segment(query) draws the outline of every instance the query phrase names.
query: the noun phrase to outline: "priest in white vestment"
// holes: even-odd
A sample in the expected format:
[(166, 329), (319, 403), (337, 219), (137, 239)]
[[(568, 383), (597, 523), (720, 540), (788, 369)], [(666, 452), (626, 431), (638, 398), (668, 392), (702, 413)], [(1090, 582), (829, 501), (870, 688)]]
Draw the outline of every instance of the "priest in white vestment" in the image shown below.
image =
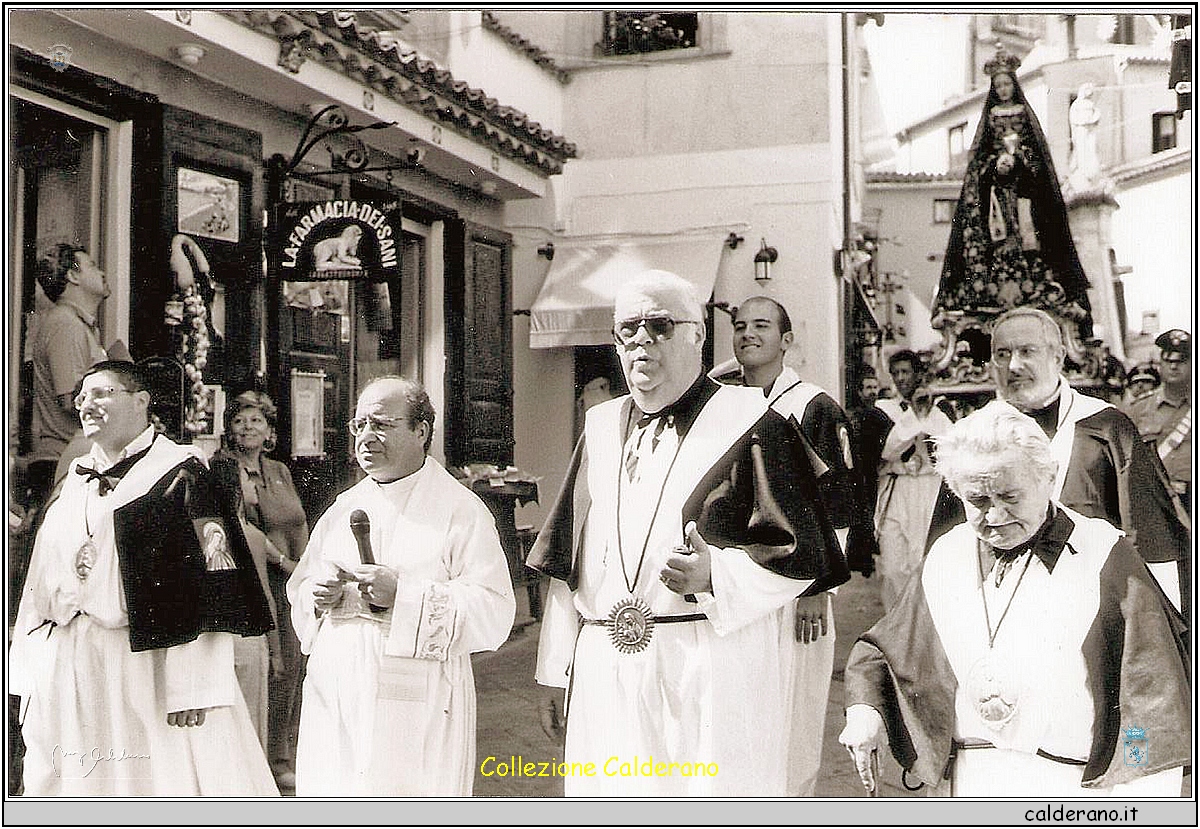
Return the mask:
[(476, 700), (470, 653), (497, 649), (508, 637), (516, 611), (508, 565), (488, 506), (426, 454), (432, 438), (435, 412), (419, 383), (398, 377), (374, 379), (361, 393), (350, 428), (355, 438), (355, 456), (368, 477), (341, 494), (315, 525), (305, 552), (287, 586), (294, 626), (308, 660), (301, 711), (296, 766), (296, 796), (470, 796), (475, 772)]
[(793, 639), (789, 610), (796, 596), (829, 577), (840, 555), (833, 529), (821, 508), (814, 472), (796, 429), (769, 406), (759, 390), (720, 385), (703, 374), (701, 353), (705, 335), (701, 304), (687, 281), (672, 273), (651, 270), (621, 287), (615, 299), (614, 337), (631, 394), (592, 407), (566, 482), (530, 556), (529, 565), (552, 577), (539, 645), (536, 680), (550, 689), (542, 700), (542, 725), (552, 736), (563, 737), (562, 707), (565, 698), (565, 793), (569, 796), (781, 796), (786, 794)]
[(150, 379), (132, 362), (104, 361), (85, 373), (75, 404), (92, 451), (74, 461), (39, 530), (13, 633), (9, 692), (20, 696), (22, 732), (27, 746), (23, 775), (24, 795), (82, 797), (279, 796), (234, 674), (234, 636), (260, 636), (271, 627), (270, 613), (229, 493), (223, 493), (197, 450), (176, 444), (149, 425)]

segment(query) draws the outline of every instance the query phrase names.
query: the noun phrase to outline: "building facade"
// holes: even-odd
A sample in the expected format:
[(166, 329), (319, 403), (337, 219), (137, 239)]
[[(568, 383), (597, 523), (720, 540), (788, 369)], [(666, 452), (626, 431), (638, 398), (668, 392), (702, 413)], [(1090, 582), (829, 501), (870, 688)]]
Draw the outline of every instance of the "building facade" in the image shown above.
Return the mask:
[[(879, 266), (886, 271), (908, 271), (915, 294), (933, 297), (950, 224), (929, 225), (934, 210), (952, 211), (957, 190), (982, 110), (989, 80), (980, 69), (999, 43), (1023, 58), (1017, 77), (1042, 126), (1070, 209), (1073, 234), (1088, 278), (1096, 332), (1116, 356), (1131, 364), (1142, 351), (1136, 346), (1144, 318), (1159, 319), (1162, 328), (1191, 328), (1193, 288), (1192, 133), (1190, 111), (1177, 118), (1175, 93), (1168, 84), (1172, 28), (1168, 14), (1009, 14), (890, 15), (888, 29), (867, 34), (873, 68), (886, 70), (906, 55), (937, 55), (944, 67), (932, 66), (932, 58), (916, 62), (912, 73), (926, 80), (925, 114), (894, 126), (893, 158), (875, 166), (869, 177), (868, 212), (880, 211), (883, 231), (907, 246), (882, 246)], [(1098, 173), (1091, 187), (1072, 186), (1073, 142), (1070, 107), (1086, 89), (1100, 117), (1094, 132)], [(876, 71), (874, 79), (885, 102), (901, 94), (909, 79)]]
[[(10, 442), (18, 459), (28, 438), (30, 336), (46, 303), (31, 275), (37, 252), (60, 240), (84, 245), (107, 272), (112, 293), (101, 308), (102, 340), (126, 342), (134, 358), (173, 357), (186, 364), (172, 424), (187, 438), (213, 447), (220, 432), (220, 401), (253, 386), (269, 393), (280, 406), (279, 453), (291, 461), (302, 496), (314, 517), (356, 474), (345, 425), (358, 390), (375, 375), (398, 372), (422, 378), (440, 415), (432, 453), (453, 467), (480, 462), (540, 475), (547, 494), (557, 487), (572, 449), (581, 383), (615, 367), (606, 318), (615, 284), (641, 266), (669, 267), (694, 280), (710, 301), (712, 362), (731, 356), (728, 308), (755, 293), (771, 294), (788, 306), (798, 324), (794, 366), (835, 393), (842, 391), (861, 301), (842, 254), (861, 205), (855, 39), (866, 22), (844, 14), (441, 11), (172, 10), (79, 8), (10, 10), (7, 53), (10, 103), (9, 240)], [(198, 366), (191, 307), (178, 305), (190, 274), (205, 301), (207, 348)], [(776, 251), (769, 279), (755, 280), (755, 257), (766, 247)], [(531, 524), (541, 519), (536, 504), (522, 515)]]

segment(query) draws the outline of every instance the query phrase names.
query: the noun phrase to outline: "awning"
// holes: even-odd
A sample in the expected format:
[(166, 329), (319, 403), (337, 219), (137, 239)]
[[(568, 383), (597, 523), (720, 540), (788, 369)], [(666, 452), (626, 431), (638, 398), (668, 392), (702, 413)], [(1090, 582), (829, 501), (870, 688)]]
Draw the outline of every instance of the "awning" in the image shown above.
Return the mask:
[(590, 243), (556, 242), (551, 266), (537, 298), (531, 306), (530, 348), (545, 348), (609, 344), (611, 339), (613, 305), (616, 292), (629, 279), (649, 269), (660, 269), (674, 272), (694, 284), (697, 298), (707, 300), (712, 293), (723, 249), (725, 235), (713, 235), (682, 238), (622, 240)]

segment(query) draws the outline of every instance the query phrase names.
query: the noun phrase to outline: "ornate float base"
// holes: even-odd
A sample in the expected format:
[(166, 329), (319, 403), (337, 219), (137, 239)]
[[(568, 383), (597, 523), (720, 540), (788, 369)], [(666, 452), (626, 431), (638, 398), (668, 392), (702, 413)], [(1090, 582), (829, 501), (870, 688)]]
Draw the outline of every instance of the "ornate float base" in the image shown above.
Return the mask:
[[(929, 369), (928, 386), (935, 395), (947, 398), (961, 414), (975, 408), (996, 394), (989, 367), (992, 328), (1003, 310), (999, 307), (970, 311), (944, 311), (932, 320), (932, 326), (942, 334), (942, 341), (935, 352)], [(1064, 374), (1072, 386), (1085, 393), (1103, 396), (1105, 390), (1104, 373), (1106, 363), (1101, 340), (1080, 338), (1076, 322), (1059, 320), (1066, 349)]]

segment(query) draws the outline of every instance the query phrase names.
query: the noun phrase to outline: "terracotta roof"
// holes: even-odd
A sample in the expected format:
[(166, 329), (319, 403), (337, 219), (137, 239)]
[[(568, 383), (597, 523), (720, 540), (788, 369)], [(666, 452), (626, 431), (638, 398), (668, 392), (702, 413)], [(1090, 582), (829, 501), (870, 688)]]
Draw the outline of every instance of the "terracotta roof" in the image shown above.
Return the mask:
[(304, 56), (330, 66), (442, 124), (450, 126), (503, 154), (548, 174), (561, 173), (564, 161), (576, 157), (576, 145), (547, 129), (516, 108), (504, 106), (480, 89), (474, 88), (411, 49), (404, 48), (395, 39), (360, 26), (354, 13), (338, 11), (245, 9), (220, 12), (236, 22), (275, 37), (281, 45), (302, 43)]
[(558, 66), (541, 48), (534, 45), (521, 35), (499, 21), (491, 11), (482, 11), (481, 16), (483, 27), (494, 32), (520, 51), (524, 52), (534, 63), (551, 73), (562, 83), (567, 83), (570, 79), (570, 73)]
[(1191, 160), (1191, 148), (1176, 148), (1163, 152), (1157, 153), (1113, 169), (1110, 174), (1115, 182), (1122, 184), (1177, 166), (1190, 166)]
[(902, 173), (887, 171), (867, 171), (866, 176), (866, 184), (883, 183), (956, 183), (961, 181), (961, 176), (947, 173), (928, 173), (924, 172)]

